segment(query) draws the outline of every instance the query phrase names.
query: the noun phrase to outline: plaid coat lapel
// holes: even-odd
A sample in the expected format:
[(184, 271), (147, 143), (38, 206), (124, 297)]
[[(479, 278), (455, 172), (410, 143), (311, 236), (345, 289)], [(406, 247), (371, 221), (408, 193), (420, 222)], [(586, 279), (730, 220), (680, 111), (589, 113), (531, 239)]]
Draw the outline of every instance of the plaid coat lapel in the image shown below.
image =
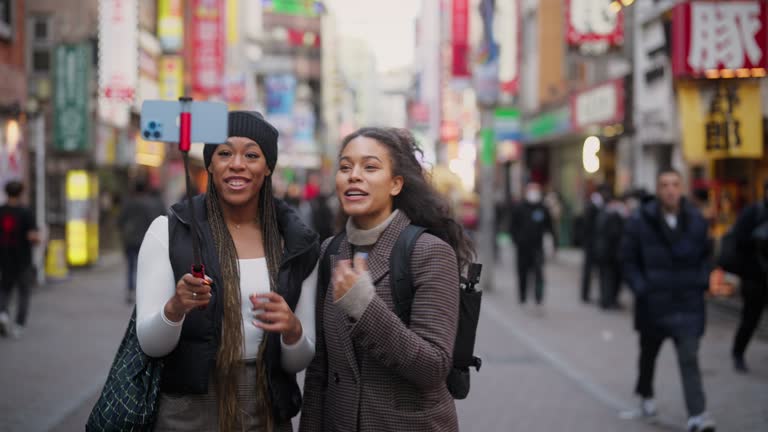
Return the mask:
[(374, 284), (376, 286), (384, 276), (389, 273), (392, 250), (400, 234), (411, 221), (401, 210), (386, 230), (382, 233), (369, 254), (368, 261), (368, 265), (369, 273)]

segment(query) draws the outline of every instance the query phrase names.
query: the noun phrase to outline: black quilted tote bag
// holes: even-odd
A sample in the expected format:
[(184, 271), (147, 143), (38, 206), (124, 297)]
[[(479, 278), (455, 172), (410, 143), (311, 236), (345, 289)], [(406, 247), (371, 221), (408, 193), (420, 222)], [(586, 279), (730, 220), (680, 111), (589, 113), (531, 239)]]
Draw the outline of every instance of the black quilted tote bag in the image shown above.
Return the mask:
[(151, 358), (144, 353), (139, 344), (136, 332), (136, 309), (134, 308), (126, 331), (115, 357), (102, 392), (93, 409), (86, 424), (86, 432), (109, 431), (151, 431), (155, 419), (159, 402), (160, 381), (163, 364), (162, 359)]

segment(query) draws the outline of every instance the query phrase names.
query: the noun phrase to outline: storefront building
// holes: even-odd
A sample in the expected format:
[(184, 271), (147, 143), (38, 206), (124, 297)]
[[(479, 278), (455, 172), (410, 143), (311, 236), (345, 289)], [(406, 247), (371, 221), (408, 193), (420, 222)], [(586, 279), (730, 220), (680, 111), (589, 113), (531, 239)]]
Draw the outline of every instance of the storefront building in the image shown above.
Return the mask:
[[(763, 1), (754, 0), (734, 3), (717, 3), (697, 1), (677, 5), (672, 10), (672, 71), (675, 78), (682, 144), (682, 153), (689, 167), (690, 182), (693, 189), (707, 190), (707, 209), (714, 226), (714, 235), (720, 235), (733, 223), (741, 209), (758, 198), (762, 182), (768, 178), (768, 164), (764, 161), (766, 136), (764, 125), (766, 114), (763, 98), (768, 62), (768, 5)], [(728, 39), (729, 44), (721, 44), (718, 36), (707, 30), (715, 19), (724, 30), (723, 35), (739, 35)]]

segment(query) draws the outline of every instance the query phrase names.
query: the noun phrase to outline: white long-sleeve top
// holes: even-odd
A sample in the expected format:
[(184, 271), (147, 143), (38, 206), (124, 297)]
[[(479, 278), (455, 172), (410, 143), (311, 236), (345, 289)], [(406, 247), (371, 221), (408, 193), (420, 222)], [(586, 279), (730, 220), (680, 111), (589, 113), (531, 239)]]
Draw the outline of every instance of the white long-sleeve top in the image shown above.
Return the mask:
[[(160, 216), (154, 220), (146, 233), (139, 252), (136, 296), (137, 306), (137, 336), (142, 350), (151, 357), (161, 357), (170, 353), (178, 344), (184, 319), (178, 322), (171, 321), (164, 314), (164, 306), (175, 294), (176, 283), (169, 257), (168, 220), (166, 216)], [(304, 282), (295, 313), (302, 326), (302, 336), (294, 345), (287, 345), (281, 338), (282, 366), (286, 372), (295, 373), (305, 369), (311, 361), (315, 352), (315, 305), (317, 266), (310, 275)], [(249, 296), (254, 293), (265, 293), (269, 291), (269, 281), (265, 258), (239, 259), (240, 275), (240, 285), (244, 332), (244, 348), (243, 359), (255, 359), (258, 355), (258, 348), (263, 336), (263, 330), (253, 325), (254, 313)]]

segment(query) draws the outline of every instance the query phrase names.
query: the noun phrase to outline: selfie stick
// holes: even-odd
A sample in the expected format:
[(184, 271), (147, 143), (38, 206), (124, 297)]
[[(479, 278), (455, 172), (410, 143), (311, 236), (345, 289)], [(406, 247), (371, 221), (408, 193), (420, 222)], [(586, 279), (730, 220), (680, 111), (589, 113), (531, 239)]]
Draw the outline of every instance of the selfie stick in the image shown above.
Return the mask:
[(191, 183), (189, 172), (189, 152), (191, 148), (191, 117), (190, 106), (192, 102), (192, 97), (180, 97), (181, 110), (180, 114), (179, 149), (182, 153), (185, 169), (186, 189), (186, 193), (191, 216), (193, 252), (194, 259), (191, 270), (191, 274), (195, 277), (204, 279), (205, 275), (205, 268), (202, 263), (200, 247), (198, 235), (198, 226), (192, 198)]

